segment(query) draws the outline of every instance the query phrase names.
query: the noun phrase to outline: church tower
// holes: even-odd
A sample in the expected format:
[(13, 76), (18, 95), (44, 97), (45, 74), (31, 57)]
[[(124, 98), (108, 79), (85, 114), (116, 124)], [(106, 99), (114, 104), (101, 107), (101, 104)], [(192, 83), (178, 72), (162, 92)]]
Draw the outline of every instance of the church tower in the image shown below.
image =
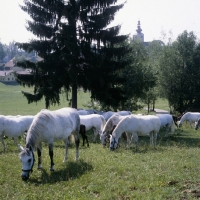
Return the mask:
[(140, 26), (140, 21), (138, 21), (137, 29), (136, 30), (137, 34), (135, 35), (133, 35), (133, 39), (136, 39), (142, 41), (140, 42), (144, 42), (144, 33), (143, 35), (142, 30)]

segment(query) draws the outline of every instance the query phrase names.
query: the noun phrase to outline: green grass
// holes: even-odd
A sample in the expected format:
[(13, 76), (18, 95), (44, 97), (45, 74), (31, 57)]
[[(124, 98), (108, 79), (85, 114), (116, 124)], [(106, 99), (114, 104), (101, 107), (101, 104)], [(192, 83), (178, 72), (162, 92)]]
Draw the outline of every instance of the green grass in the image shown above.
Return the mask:
[[(39, 103), (34, 103), (28, 104), (27, 100), (23, 95), (21, 91), (31, 92), (34, 90), (31, 88), (25, 87), (25, 88), (19, 85), (8, 85), (1, 83), (0, 84), (0, 114), (7, 115), (31, 114), (33, 115), (40, 111), (40, 110), (45, 108), (45, 102), (43, 98)], [(82, 105), (87, 102), (90, 94), (89, 92), (85, 93), (80, 90), (79, 92), (78, 90), (78, 108), (86, 108)], [(68, 107), (70, 103), (66, 100), (66, 96), (67, 95), (63, 94), (60, 97), (60, 105), (50, 106), (50, 110), (53, 110), (58, 109), (64, 107)]]
[[(58, 199), (91, 200), (95, 199), (106, 200), (126, 200), (130, 199), (147, 200), (161, 200), (165, 199), (172, 200), (200, 199), (200, 133), (184, 123), (182, 129), (176, 129), (175, 133), (170, 135), (167, 139), (162, 137), (157, 142), (157, 150), (153, 149), (149, 144), (149, 137), (139, 137), (139, 149), (137, 153), (133, 144), (130, 149), (125, 149), (126, 143), (121, 139), (121, 146), (115, 151), (111, 151), (107, 148), (103, 148), (98, 138), (96, 143), (92, 142), (93, 133), (88, 131), (90, 147), (82, 147), (82, 138), (80, 138), (80, 160), (75, 162), (75, 147), (72, 145), (69, 149), (69, 160), (65, 163), (62, 162), (65, 150), (63, 142), (55, 142), (54, 152), (55, 172), (49, 172), (49, 166), (50, 162), (48, 154), (48, 149), (45, 144), (43, 148), (43, 170), (37, 170), (37, 156), (35, 152), (36, 162), (29, 180), (25, 182), (21, 180), (21, 164), (19, 160), (19, 152), (18, 148), (10, 138), (4, 139), (7, 146), (6, 153), (1, 152), (3, 148), (0, 143), (0, 199), (25, 199), (29, 200), (42, 199)], [(23, 89), (19, 86), (7, 86), (0, 84), (0, 114), (34, 114), (42, 108), (44, 108), (44, 101), (37, 104), (27, 104), (26, 99), (23, 99), (20, 91)], [(87, 101), (85, 94), (79, 93), (79, 102), (84, 99)], [(159, 101), (159, 108), (164, 110), (165, 102)], [(68, 105), (64, 99), (60, 106)], [(24, 145), (24, 141), (22, 138), (19, 143)], [(164, 136), (164, 130), (161, 130), (161, 135)], [(52, 110), (58, 107), (51, 107)]]
[[(49, 172), (49, 161), (48, 150), (45, 145), (43, 149), (43, 170), (37, 170), (37, 160), (29, 180), (26, 182), (22, 181), (20, 176), (21, 172), (21, 164), (18, 157), (19, 151), (11, 139), (6, 139), (7, 148), (6, 153), (0, 153), (1, 160), (0, 167), (0, 198), (5, 199), (92, 199), (173, 199), (196, 199), (195, 196), (199, 195), (200, 189), (200, 176), (199, 172), (200, 168), (200, 137), (198, 132), (188, 127), (184, 127), (184, 131), (176, 130), (175, 134), (171, 135), (168, 139), (163, 139), (158, 140), (156, 150), (149, 146), (149, 137), (139, 137), (139, 150), (136, 152), (133, 144), (130, 149), (125, 149), (125, 143), (121, 140), (121, 146), (117, 150), (112, 152), (107, 148), (103, 148), (99, 141), (95, 143), (92, 142), (92, 135), (90, 131), (89, 135), (90, 147), (82, 147), (82, 138), (80, 149), (80, 161), (75, 162), (75, 148), (73, 145), (69, 150), (69, 159), (67, 163), (63, 163), (64, 153), (64, 148), (63, 143), (59, 142), (55, 143), (54, 156), (55, 154), (55, 172)], [(20, 140), (21, 144), (23, 144), (23, 140)]]

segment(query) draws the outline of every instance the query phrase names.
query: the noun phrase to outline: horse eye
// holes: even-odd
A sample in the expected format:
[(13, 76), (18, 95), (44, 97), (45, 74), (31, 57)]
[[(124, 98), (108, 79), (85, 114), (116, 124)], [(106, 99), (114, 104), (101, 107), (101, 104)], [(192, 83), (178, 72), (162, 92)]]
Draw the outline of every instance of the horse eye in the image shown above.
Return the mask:
[(32, 162), (31, 161), (31, 159), (28, 159), (28, 163)]

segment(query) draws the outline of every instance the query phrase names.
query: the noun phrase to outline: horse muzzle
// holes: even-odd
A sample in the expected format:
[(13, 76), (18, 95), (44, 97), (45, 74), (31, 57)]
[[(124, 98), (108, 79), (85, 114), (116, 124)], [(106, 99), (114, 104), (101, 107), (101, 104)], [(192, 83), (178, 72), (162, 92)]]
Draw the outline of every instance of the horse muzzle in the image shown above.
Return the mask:
[(112, 147), (110, 147), (110, 151), (114, 151), (115, 149)]
[(21, 177), (23, 181), (27, 181), (29, 178), (29, 174), (22, 174)]

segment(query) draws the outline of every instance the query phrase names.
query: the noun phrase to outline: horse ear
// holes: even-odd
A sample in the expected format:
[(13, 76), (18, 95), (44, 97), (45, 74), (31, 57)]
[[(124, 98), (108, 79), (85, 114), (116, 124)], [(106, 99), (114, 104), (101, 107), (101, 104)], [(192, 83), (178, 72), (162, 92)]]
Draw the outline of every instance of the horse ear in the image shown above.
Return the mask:
[(20, 150), (21, 151), (25, 150), (24, 149), (19, 143), (18, 146)]

